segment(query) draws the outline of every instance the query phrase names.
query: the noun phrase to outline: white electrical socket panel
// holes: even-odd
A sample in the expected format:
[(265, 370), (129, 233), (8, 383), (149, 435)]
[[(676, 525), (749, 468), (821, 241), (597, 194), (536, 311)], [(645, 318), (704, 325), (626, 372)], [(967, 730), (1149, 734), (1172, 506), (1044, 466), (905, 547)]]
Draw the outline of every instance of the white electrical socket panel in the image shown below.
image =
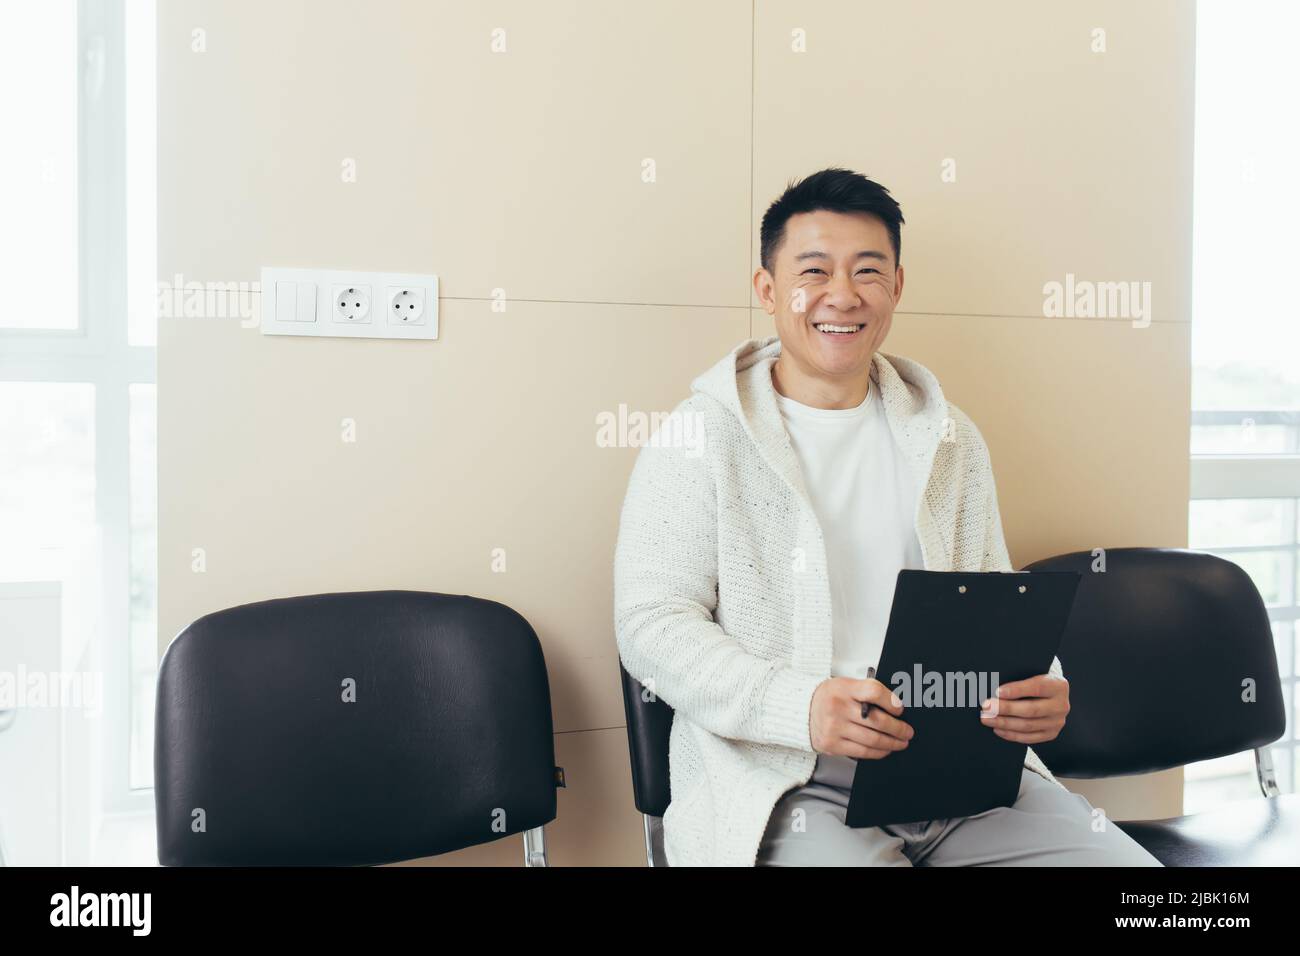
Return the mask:
[(263, 334), (408, 339), (437, 339), (438, 330), (438, 276), (431, 275), (269, 267), (261, 269), (262, 330)]

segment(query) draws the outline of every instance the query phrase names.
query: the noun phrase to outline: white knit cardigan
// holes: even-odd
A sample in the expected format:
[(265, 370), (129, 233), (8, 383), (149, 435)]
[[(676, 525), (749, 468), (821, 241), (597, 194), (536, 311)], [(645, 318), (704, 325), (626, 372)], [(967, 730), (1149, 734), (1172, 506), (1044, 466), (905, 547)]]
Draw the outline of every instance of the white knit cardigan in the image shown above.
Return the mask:
[[(745, 341), (692, 383), (692, 395), (675, 408), (675, 420), (702, 423), (704, 442), (652, 439), (640, 452), (626, 491), (614, 561), (614, 615), (618, 650), (628, 672), (675, 710), (669, 752), (671, 801), (663, 819), (665, 855), (669, 865), (753, 865), (771, 812), (783, 792), (808, 782), (817, 759), (810, 740), (810, 705), (814, 689), (832, 673), (832, 607), (823, 538), (775, 400), (770, 370), (780, 351), (779, 338)], [(948, 571), (1012, 571), (1003, 536), (989, 454), (978, 428), (944, 397), (935, 375), (915, 361), (877, 351), (870, 368), (893, 433), (919, 487), (915, 523), (926, 569)], [(1025, 765), (1061, 786), (1030, 748)], [(1060, 661), (1054, 658), (1050, 671), (1060, 676)], [(690, 422), (677, 437), (692, 433)]]

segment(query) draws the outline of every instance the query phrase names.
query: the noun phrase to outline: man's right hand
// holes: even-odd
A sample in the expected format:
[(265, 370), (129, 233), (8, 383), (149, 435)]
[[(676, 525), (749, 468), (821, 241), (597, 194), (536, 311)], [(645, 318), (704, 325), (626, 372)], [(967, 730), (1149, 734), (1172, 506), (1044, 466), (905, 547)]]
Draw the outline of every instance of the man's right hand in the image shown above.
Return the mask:
[[(825, 680), (816, 688), (810, 705), (810, 736), (814, 750), (819, 753), (834, 754), (863, 759), (879, 759), (906, 747), (914, 732), (911, 726), (898, 718), (904, 710), (901, 702), (886, 685), (874, 679), (833, 677)], [(862, 717), (863, 702), (872, 704), (867, 719)]]

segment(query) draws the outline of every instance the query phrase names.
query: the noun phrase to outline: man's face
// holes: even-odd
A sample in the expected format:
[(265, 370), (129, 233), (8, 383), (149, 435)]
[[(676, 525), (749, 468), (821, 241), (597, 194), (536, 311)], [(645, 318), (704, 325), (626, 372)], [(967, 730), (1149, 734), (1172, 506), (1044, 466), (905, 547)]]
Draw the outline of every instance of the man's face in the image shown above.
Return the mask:
[(786, 223), (783, 240), (777, 251), (771, 274), (760, 268), (754, 278), (755, 289), (767, 312), (774, 316), (783, 351), (805, 374), (828, 378), (857, 377), (868, 365), (888, 333), (903, 286), (903, 269), (896, 266), (888, 231), (882, 221), (868, 214), (845, 214), (820, 210), (793, 216)]

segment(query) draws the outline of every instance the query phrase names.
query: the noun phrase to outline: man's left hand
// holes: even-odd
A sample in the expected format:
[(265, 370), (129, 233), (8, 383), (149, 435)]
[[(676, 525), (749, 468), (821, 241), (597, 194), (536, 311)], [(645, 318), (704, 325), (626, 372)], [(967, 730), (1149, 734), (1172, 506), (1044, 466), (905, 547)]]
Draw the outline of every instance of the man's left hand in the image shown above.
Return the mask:
[(1026, 744), (1035, 744), (1055, 739), (1063, 727), (1070, 708), (1068, 679), (1048, 674), (1043, 674), (1030, 678), (1001, 685), (995, 696), (982, 703), (981, 722), (1005, 739)]

